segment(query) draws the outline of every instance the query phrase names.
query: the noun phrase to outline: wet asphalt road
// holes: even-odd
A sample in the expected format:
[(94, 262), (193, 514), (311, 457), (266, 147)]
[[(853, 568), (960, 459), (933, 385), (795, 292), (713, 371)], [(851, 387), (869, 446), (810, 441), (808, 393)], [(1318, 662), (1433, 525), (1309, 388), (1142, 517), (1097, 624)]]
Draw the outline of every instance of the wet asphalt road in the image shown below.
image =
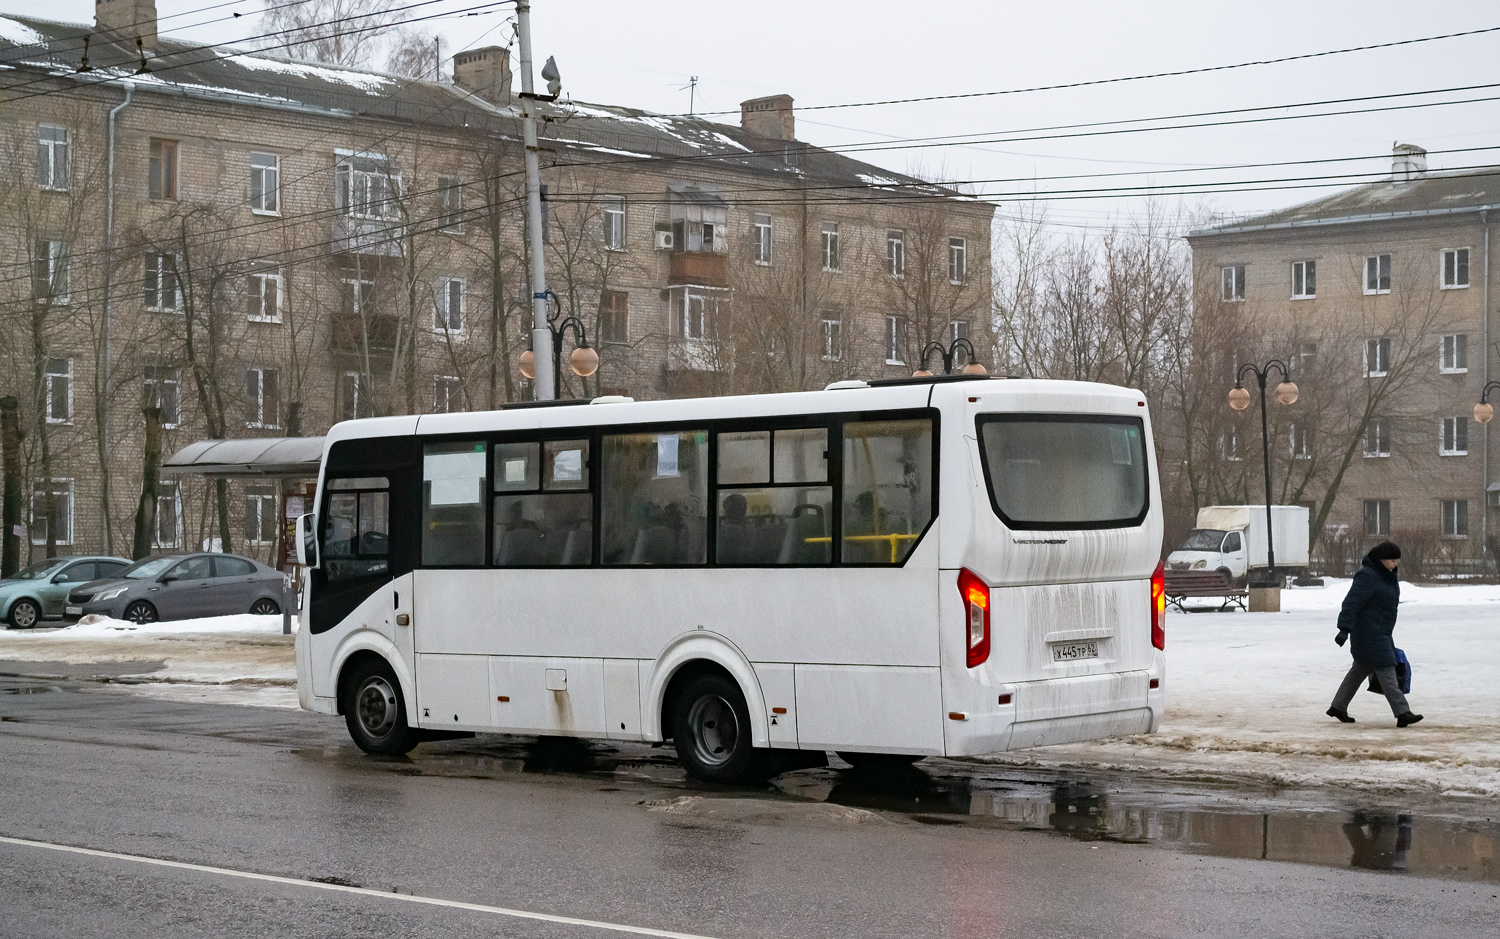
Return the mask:
[[(35, 844), (0, 841), (0, 937), (53, 937), (605, 937), (628, 935), (610, 924), (728, 939), (767, 937), (1493, 936), (1500, 909), (1497, 882), (1208, 856), (1170, 848), (946, 821), (899, 784), (867, 783), (863, 803), (909, 809), (870, 813), (765, 790), (698, 790), (685, 783), (668, 752), (498, 737), (423, 745), (411, 760), (374, 760), (355, 751), (338, 720), (294, 711), (157, 701), (88, 682), (0, 676), (0, 837), (131, 855), (127, 858), (60, 852)], [(499, 912), (410, 902), (412, 896), (595, 921), (595, 925), (525, 919)], [(840, 786), (841, 773), (822, 769), (803, 788)], [(367, 888), (362, 891), (322, 890), (314, 880)], [(182, 862), (193, 867), (161, 867), (139, 858)]]

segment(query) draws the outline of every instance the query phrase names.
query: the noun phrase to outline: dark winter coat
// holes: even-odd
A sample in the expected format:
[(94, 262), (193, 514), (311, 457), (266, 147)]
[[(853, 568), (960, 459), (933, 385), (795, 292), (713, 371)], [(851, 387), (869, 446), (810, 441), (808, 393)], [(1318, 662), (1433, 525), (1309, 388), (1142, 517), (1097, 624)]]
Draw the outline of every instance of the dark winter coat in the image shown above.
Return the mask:
[(1338, 630), (1351, 635), (1351, 652), (1355, 662), (1366, 667), (1391, 667), (1397, 663), (1392, 635), (1396, 621), (1400, 590), (1396, 572), (1387, 570), (1382, 563), (1366, 556), (1360, 570), (1356, 573), (1338, 619)]

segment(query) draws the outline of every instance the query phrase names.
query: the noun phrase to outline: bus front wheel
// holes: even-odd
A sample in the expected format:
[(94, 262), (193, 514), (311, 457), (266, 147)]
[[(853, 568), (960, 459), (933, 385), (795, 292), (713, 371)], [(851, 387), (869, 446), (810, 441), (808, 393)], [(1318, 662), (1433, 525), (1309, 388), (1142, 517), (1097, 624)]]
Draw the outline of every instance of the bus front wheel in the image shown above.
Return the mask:
[(677, 696), (673, 718), (674, 742), (679, 757), (689, 775), (704, 782), (735, 783), (750, 781), (763, 774), (765, 753), (752, 746), (750, 717), (742, 691), (732, 679), (719, 674), (704, 674), (690, 680)]
[(356, 744), (367, 753), (382, 755), (403, 755), (415, 747), (420, 740), (419, 733), (409, 726), (397, 679), (387, 662), (377, 659), (367, 659), (356, 664), (344, 687), (343, 709), (350, 734)]

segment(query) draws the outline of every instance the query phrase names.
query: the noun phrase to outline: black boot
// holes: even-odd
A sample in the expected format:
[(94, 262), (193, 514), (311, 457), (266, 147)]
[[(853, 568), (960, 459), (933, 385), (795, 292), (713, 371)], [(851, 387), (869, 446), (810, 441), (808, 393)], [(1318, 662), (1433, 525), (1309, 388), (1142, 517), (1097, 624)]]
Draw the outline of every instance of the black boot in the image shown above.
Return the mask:
[(1333, 717), (1344, 723), (1352, 723), (1356, 721), (1345, 711), (1339, 710), (1331, 706), (1325, 713), (1329, 716)]
[(1423, 715), (1416, 714), (1409, 711), (1397, 716), (1397, 724), (1398, 728), (1403, 728), (1419, 722), (1423, 719)]

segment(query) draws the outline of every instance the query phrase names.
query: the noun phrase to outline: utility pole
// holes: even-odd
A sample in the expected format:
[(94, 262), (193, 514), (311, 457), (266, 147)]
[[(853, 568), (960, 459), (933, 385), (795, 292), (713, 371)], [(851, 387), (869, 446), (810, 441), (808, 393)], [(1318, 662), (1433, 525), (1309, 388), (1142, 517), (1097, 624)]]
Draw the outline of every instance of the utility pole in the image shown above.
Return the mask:
[(519, 67), (522, 86), (520, 97), (523, 119), (524, 153), (527, 196), (527, 233), (530, 259), (533, 315), (532, 346), (534, 353), (534, 369), (533, 388), (535, 401), (554, 399), (553, 361), (545, 352), (551, 348), (551, 330), (548, 318), (547, 292), (543, 246), (541, 199), (539, 175), (539, 148), (535, 113), (538, 99), (534, 92), (530, 27), (530, 0), (517, 0), (517, 29), (520, 57)]

